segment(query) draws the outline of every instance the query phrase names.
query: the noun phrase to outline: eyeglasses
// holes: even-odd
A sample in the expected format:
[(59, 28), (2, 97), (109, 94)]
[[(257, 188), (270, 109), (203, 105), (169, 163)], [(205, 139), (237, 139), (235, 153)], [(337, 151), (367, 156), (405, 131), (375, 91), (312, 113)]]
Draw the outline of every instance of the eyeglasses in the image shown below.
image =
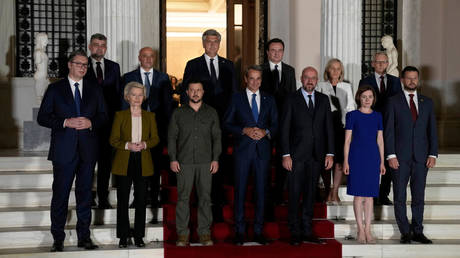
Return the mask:
[(74, 61), (70, 62), (74, 64), (78, 67), (81, 68), (86, 68), (84, 69), (88, 68), (88, 63), (72, 62)]

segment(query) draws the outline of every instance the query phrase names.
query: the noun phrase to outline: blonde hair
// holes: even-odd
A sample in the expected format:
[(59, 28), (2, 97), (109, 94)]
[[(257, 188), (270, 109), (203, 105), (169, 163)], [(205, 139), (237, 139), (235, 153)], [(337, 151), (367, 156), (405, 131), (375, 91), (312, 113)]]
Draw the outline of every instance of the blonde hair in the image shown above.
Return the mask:
[(332, 64), (336, 62), (339, 63), (341, 71), (339, 78), (339, 82), (342, 82), (344, 78), (344, 67), (342, 63), (339, 59), (335, 58), (331, 58), (327, 63), (324, 72), (323, 77), (325, 81), (330, 81), (329, 71), (328, 71)]
[(124, 89), (124, 99), (128, 101), (127, 97), (131, 90), (131, 89), (136, 88), (142, 89), (143, 90), (144, 100), (146, 99), (146, 90), (145, 86), (138, 82), (134, 81), (127, 83)]

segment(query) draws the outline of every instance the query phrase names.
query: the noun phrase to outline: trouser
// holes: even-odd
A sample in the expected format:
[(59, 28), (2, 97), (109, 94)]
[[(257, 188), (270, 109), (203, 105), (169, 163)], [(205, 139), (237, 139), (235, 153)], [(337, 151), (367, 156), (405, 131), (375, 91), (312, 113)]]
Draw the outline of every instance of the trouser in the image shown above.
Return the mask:
[(203, 164), (180, 164), (181, 171), (175, 175), (177, 175), (177, 183), (178, 199), (176, 207), (176, 230), (178, 235), (187, 236), (191, 233), (188, 226), (190, 218), (190, 209), (189, 204), (191, 191), (194, 185), (198, 196), (198, 228), (197, 230), (199, 235), (210, 235), (210, 228), (213, 220), (211, 208), (211, 197), (210, 197), (212, 185), (212, 175), (210, 172), (210, 163)]

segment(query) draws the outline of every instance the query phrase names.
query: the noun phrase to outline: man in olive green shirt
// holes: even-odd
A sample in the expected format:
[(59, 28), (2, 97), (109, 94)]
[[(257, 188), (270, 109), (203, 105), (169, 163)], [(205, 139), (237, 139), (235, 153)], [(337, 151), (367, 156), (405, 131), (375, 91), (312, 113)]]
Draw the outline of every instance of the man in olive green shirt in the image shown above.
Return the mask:
[(185, 246), (189, 244), (189, 237), (190, 231), (188, 227), (190, 215), (189, 202), (190, 195), (194, 182), (198, 197), (198, 231), (200, 242), (204, 245), (214, 245), (211, 239), (210, 228), (212, 221), (211, 200), (210, 196), (212, 183), (212, 175), (218, 171), (219, 166), (218, 162), (221, 151), (221, 132), (219, 124), (219, 119), (216, 110), (202, 101), (204, 92), (202, 83), (197, 81), (190, 81), (186, 90), (189, 100), (188, 104), (176, 109), (172, 115), (168, 131), (168, 152), (170, 159), (170, 169), (177, 174), (177, 183), (178, 199), (176, 209), (176, 229), (178, 237), (176, 244), (178, 246)]

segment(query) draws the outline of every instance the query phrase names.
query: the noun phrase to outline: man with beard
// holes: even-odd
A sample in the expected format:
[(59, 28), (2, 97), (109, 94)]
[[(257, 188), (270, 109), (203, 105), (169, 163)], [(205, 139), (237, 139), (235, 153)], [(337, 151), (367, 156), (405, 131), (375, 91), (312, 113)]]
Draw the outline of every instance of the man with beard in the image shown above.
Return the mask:
[(221, 152), (221, 133), (218, 116), (216, 110), (202, 101), (204, 93), (202, 82), (190, 80), (186, 92), (189, 100), (188, 103), (176, 109), (172, 115), (168, 130), (168, 152), (170, 159), (170, 169), (177, 174), (177, 183), (178, 199), (176, 209), (176, 227), (178, 238), (176, 246), (188, 246), (190, 231), (188, 227), (189, 223), (190, 213), (189, 202), (190, 194), (194, 183), (198, 197), (198, 233), (200, 242), (206, 246), (213, 245), (210, 229), (212, 222), (211, 200), (212, 176), (219, 170), (219, 156)]
[[(401, 73), (401, 80), (403, 84), (403, 92), (389, 98), (384, 117), (384, 142), (385, 154), (392, 172), (395, 216), (401, 236), (400, 242), (407, 245), (413, 241), (429, 245), (433, 242), (423, 234), (423, 222), (425, 187), (428, 169), (435, 166), (438, 153), (437, 130), (433, 102), (430, 98), (417, 93), (419, 85), (419, 70), (412, 66), (406, 66)], [(412, 221), (409, 225), (406, 209), (407, 186), (410, 180)]]
[[(89, 47), (90, 53), (88, 60), (88, 71), (84, 78), (89, 80), (100, 86), (103, 92), (105, 102), (109, 121), (99, 130), (99, 150), (97, 168), (97, 186), (98, 208), (103, 209), (108, 209), (112, 208), (108, 199), (108, 189), (111, 171), (112, 153), (112, 149), (109, 143), (109, 138), (114, 118), (115, 112), (121, 109), (122, 96), (120, 79), (120, 68), (119, 64), (104, 57), (107, 50), (107, 39), (105, 35), (97, 33), (91, 36)], [(95, 193), (93, 193), (93, 205), (95, 205)]]

